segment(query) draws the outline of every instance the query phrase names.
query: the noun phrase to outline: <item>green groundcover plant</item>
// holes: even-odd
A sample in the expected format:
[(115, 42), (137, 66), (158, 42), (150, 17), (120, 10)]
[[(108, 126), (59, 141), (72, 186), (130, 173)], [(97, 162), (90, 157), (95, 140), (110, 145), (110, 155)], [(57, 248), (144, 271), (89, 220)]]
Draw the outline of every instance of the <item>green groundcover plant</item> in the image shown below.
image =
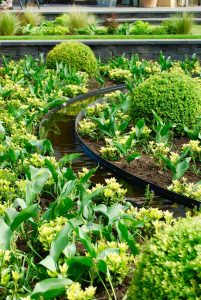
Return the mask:
[(201, 295), (200, 282), (201, 284), (201, 253), (200, 249), (201, 245), (201, 237), (200, 233), (201, 227), (201, 215), (194, 217), (189, 217), (185, 219), (179, 219), (173, 226), (167, 225), (162, 231), (158, 231), (151, 240), (144, 248), (137, 260), (132, 283), (128, 293), (127, 300), (143, 300), (152, 299), (159, 300), (163, 299), (172, 300), (178, 299), (183, 300), (200, 299)]

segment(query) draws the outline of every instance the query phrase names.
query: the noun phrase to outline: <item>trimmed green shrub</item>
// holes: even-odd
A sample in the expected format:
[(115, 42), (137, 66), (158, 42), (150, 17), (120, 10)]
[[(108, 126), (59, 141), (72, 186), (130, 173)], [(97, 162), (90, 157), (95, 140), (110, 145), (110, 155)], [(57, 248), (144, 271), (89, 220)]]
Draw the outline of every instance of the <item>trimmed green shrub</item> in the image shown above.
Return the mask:
[(97, 62), (93, 52), (89, 47), (79, 42), (74, 41), (76, 42), (65, 42), (57, 45), (48, 53), (47, 58), (47, 65), (50, 69), (55, 67), (57, 62), (62, 62), (78, 71), (84, 71), (88, 73), (89, 75), (93, 75), (96, 71), (97, 67)]
[(200, 290), (201, 277), (201, 216), (189, 217), (186, 219), (179, 219), (173, 226), (169, 225), (165, 226), (163, 230), (161, 230), (148, 242), (139, 256), (137, 261), (131, 286), (129, 288), (127, 300), (146, 300), (150, 299), (157, 300), (192, 300), (201, 299), (201, 288)]
[(196, 124), (196, 120), (201, 114), (201, 87), (197, 79), (194, 79), (180, 71), (173, 71), (169, 72), (163, 72), (158, 75), (154, 75), (135, 88), (131, 97), (130, 108), (130, 114), (134, 122), (143, 117), (149, 126), (154, 118), (152, 111), (153, 110), (167, 123), (171, 123), (177, 125), (176, 130), (182, 133), (184, 125), (191, 129)]

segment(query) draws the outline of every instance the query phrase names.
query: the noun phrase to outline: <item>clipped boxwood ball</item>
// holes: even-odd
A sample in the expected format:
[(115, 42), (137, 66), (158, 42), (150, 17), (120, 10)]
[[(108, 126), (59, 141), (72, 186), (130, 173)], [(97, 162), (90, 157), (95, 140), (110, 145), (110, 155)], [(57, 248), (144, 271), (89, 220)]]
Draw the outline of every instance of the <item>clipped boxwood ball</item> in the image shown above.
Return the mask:
[(152, 109), (167, 123), (171, 123), (177, 125), (176, 129), (179, 133), (183, 131), (183, 126), (193, 128), (196, 123), (197, 119), (201, 114), (201, 86), (197, 79), (192, 78), (184, 73), (176, 71), (170, 72), (163, 72), (159, 75), (155, 75), (146, 80), (136, 88), (135, 88), (131, 97), (130, 110), (130, 114), (134, 122), (143, 117), (149, 126), (153, 121), (153, 116)]
[(93, 52), (90, 48), (82, 43), (78, 42), (74, 41), (76, 42), (67, 42), (61, 43), (55, 46), (47, 55), (47, 66), (50, 68), (55, 68), (57, 62), (62, 62), (71, 67), (76, 69), (78, 71), (84, 71), (88, 73), (89, 75), (93, 75), (96, 71), (97, 67), (97, 62)]
[(200, 289), (201, 280), (201, 216), (194, 217), (189, 217), (186, 219), (179, 219), (173, 226), (169, 225), (166, 225), (163, 230), (159, 230), (151, 240), (145, 246), (138, 258), (131, 285), (128, 291), (127, 300), (146, 300), (150, 299), (157, 300), (186, 300), (201, 299), (201, 287)]

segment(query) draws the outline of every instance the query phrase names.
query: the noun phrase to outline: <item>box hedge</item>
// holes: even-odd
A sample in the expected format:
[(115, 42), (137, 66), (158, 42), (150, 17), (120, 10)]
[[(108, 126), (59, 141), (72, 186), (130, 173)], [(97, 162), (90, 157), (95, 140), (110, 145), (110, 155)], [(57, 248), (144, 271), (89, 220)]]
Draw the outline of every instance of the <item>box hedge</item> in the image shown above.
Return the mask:
[(130, 110), (130, 114), (134, 122), (143, 117), (149, 126), (153, 122), (154, 117), (152, 111), (153, 109), (167, 123), (172, 123), (177, 125), (177, 131), (183, 131), (184, 126), (191, 128), (196, 124), (197, 119), (201, 114), (201, 86), (199, 81), (179, 71), (173, 71), (169, 72), (163, 72), (159, 75), (155, 75), (146, 80), (132, 91), (133, 93), (131, 97)]
[(55, 68), (57, 62), (62, 62), (78, 71), (84, 71), (88, 73), (91, 77), (96, 71), (97, 67), (97, 62), (93, 52), (90, 48), (82, 43), (75, 41), (71, 42), (65, 42), (57, 45), (50, 51), (49, 52), (47, 56), (47, 66), (50, 68)]
[(137, 261), (132, 283), (128, 292), (127, 300), (146, 300), (150, 299), (159, 300), (192, 300), (201, 299), (201, 288), (200, 290), (201, 279), (201, 215), (194, 217), (189, 217), (186, 219), (179, 219), (173, 226), (167, 225), (163, 230), (159, 230), (151, 240), (147, 243), (142, 252), (139, 256)]

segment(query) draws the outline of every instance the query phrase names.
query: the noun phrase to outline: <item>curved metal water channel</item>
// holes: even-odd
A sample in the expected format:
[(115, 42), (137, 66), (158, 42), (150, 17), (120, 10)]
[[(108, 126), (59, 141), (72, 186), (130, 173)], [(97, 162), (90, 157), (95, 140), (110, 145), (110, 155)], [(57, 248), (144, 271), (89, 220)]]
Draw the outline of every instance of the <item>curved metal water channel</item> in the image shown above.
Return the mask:
[[(76, 137), (75, 130), (75, 121), (76, 117), (80, 111), (90, 103), (95, 101), (96, 97), (115, 90), (120, 89), (124, 89), (126, 85), (120, 85), (118, 86), (104, 89), (91, 92), (87, 94), (78, 96), (59, 106), (53, 109), (45, 115), (40, 125), (40, 132), (42, 136), (50, 139), (52, 143), (55, 152), (55, 156), (59, 158), (66, 154), (77, 153), (77, 152), (82, 153), (81, 158), (76, 160), (73, 164), (74, 171), (81, 171), (83, 167), (91, 168), (96, 166), (96, 163), (84, 154), (82, 149)], [(121, 178), (117, 178), (119, 182), (123, 184), (124, 188), (127, 188), (128, 192), (128, 197), (137, 205), (142, 205), (144, 201), (144, 196), (145, 190), (141, 187), (131, 184), (127, 182)], [(176, 208), (171, 201), (163, 199), (160, 197), (155, 197), (153, 202), (152, 202), (151, 206), (160, 208), (165, 209), (173, 210), (177, 214), (183, 214), (183, 207), (179, 206)], [(115, 176), (105, 169), (100, 166), (92, 180), (97, 183), (104, 183), (105, 178), (111, 177)]]

